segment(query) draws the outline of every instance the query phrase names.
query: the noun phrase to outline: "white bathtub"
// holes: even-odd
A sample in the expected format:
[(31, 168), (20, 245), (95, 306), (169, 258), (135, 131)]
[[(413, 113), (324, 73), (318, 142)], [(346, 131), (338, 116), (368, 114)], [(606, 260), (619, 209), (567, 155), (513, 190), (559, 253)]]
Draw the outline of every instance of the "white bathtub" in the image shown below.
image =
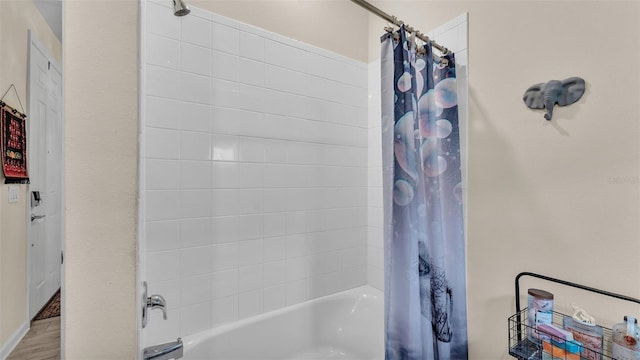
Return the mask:
[(268, 359), (291, 360), (334, 359), (367, 360), (384, 360), (383, 328), (383, 293), (367, 285), (267, 313), (209, 330), (183, 339), (185, 345), (184, 360), (259, 360)]

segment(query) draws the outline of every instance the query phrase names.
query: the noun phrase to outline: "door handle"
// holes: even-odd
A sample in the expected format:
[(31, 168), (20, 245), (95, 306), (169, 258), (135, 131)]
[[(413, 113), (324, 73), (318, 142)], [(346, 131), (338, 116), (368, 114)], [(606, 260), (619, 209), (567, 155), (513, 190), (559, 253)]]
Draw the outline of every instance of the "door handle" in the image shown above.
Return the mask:
[(31, 221), (34, 221), (35, 220), (44, 218), (46, 215), (36, 215), (32, 214), (31, 217)]

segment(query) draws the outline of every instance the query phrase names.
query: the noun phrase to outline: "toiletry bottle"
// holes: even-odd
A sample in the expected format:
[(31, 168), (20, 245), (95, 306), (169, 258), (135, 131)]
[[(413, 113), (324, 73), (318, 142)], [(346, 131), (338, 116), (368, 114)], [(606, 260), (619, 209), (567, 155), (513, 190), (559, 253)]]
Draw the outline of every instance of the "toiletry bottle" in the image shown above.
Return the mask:
[(538, 333), (535, 329), (537, 324), (552, 324), (553, 316), (554, 295), (552, 293), (539, 289), (530, 288), (528, 291), (527, 335), (529, 340), (540, 345), (541, 341)]
[(614, 359), (621, 360), (640, 360), (640, 329), (638, 326), (637, 319), (631, 316), (624, 316), (624, 322), (615, 325), (612, 329), (612, 353)]

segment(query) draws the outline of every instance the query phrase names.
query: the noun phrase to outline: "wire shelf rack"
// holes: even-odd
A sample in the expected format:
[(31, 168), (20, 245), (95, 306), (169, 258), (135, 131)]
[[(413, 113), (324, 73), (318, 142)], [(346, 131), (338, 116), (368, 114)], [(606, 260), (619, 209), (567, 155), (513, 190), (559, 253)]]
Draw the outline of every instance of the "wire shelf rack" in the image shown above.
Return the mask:
[[(546, 334), (542, 331), (539, 331), (533, 327), (529, 326), (528, 309), (526, 308), (511, 316), (508, 321), (509, 331), (509, 354), (514, 357), (521, 360), (558, 360), (556, 359), (567, 360), (577, 359), (584, 360), (613, 360), (611, 345), (612, 333), (611, 329), (603, 327), (603, 348), (599, 348), (599, 344), (593, 347), (586, 345), (579, 354), (565, 354), (564, 352), (556, 353), (550, 352), (545, 353), (542, 342), (531, 341), (527, 335), (533, 333), (539, 336), (544, 335), (551, 338), (551, 334)], [(553, 312), (553, 324), (559, 327), (563, 328), (563, 319), (570, 316), (557, 312)]]
[[(552, 348), (550, 353), (548, 347), (545, 352), (543, 343), (535, 338), (531, 339), (526, 335), (532, 333), (542, 334), (529, 325), (527, 308), (521, 309), (520, 304), (520, 287), (519, 281), (521, 277), (528, 276), (576, 288), (609, 297), (640, 304), (640, 299), (635, 298), (571, 282), (550, 277), (530, 272), (522, 272), (515, 277), (515, 285), (516, 313), (508, 318), (509, 354), (520, 360), (616, 360), (612, 355), (612, 333), (611, 329), (603, 327), (603, 336), (602, 347), (589, 344), (589, 341), (584, 341), (584, 346), (579, 355), (561, 351), (557, 354)], [(570, 316), (557, 312), (553, 312), (553, 324), (562, 328), (564, 319)], [(577, 337), (575, 340), (580, 341)]]

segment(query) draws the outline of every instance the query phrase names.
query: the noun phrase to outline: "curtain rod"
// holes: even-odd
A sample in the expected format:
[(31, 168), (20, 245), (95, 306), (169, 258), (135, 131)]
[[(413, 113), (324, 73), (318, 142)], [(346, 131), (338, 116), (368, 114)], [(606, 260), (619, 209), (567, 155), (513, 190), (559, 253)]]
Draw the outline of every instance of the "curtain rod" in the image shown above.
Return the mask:
[[(430, 41), (429, 37), (400, 20), (395, 16), (390, 15), (381, 10), (368, 2), (364, 0), (351, 0), (352, 2), (373, 13), (383, 19), (397, 26), (405, 25), (405, 30), (413, 34), (420, 39), (425, 42), (429, 42)], [(432, 46), (439, 50), (441, 53), (445, 54), (449, 51), (447, 48), (436, 43), (435, 41), (431, 40)]]

